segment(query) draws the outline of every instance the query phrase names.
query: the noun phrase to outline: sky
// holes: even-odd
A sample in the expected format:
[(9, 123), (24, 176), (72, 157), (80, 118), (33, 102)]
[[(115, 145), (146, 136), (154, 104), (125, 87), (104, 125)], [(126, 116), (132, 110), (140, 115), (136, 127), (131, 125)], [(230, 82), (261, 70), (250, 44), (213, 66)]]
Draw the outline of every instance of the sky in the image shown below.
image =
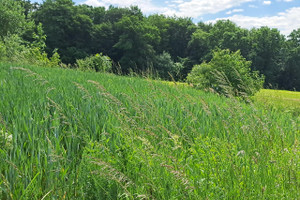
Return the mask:
[[(202, 21), (203, 22), (214, 22), (221, 19), (228, 19), (236, 23), (238, 26), (249, 29), (254, 27), (258, 28), (262, 26), (267, 26), (271, 28), (277, 28), (285, 35), (289, 35), (294, 30), (300, 28), (300, 0), (72, 0), (77, 4), (85, 4), (93, 6), (103, 6), (107, 7), (110, 5), (121, 7), (128, 7), (132, 5), (137, 5), (146, 15), (153, 14), (162, 14), (170, 16), (187, 17), (192, 18), (195, 23)], [(32, 2), (42, 2), (42, 0), (32, 0)]]

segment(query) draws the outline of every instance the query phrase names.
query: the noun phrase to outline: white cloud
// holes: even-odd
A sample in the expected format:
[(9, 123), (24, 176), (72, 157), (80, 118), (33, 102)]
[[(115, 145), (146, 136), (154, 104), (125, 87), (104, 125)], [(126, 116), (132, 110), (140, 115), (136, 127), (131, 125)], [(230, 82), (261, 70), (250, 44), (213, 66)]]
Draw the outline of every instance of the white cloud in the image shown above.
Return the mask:
[(271, 5), (272, 2), (270, 1), (263, 1), (263, 4), (266, 5)]
[(83, 4), (85, 4), (93, 6), (103, 6), (107, 8), (111, 5), (112, 5), (120, 7), (125, 7), (134, 6), (138, 5), (141, 10), (145, 13), (161, 13), (166, 12), (170, 9), (166, 8), (158, 7), (153, 4), (151, 0), (121, 0), (123, 1), (117, 0), (87, 0), (82, 3)]
[(105, 4), (97, 0), (85, 0), (87, 1), (83, 2), (83, 4), (90, 5), (96, 7), (100, 7), (107, 6)]
[(245, 10), (243, 9), (235, 9), (231, 10), (225, 13), (229, 15), (233, 13), (243, 12)]
[(251, 8), (258, 8), (258, 6), (252, 4), (248, 6)]
[(267, 26), (271, 28), (278, 28), (281, 32), (281, 33), (285, 35), (289, 35), (292, 31), (292, 30), (300, 28), (300, 7), (294, 7), (282, 12), (278, 13), (276, 16), (264, 17), (254, 17), (239, 15), (235, 15), (230, 17), (224, 18), (219, 18), (210, 22), (214, 22), (218, 20), (224, 19), (228, 19), (234, 22), (238, 25), (244, 28), (248, 28), (249, 29), (254, 27), (258, 28), (262, 26)]
[(184, 1), (182, 0), (174, 0), (171, 2), (179, 4), (184, 3)]
[(192, 0), (178, 4), (177, 9), (177, 15), (180, 16), (186, 16), (190, 17), (197, 18), (206, 14), (214, 14), (240, 5), (247, 2), (256, 1), (254, 0), (222, 0), (224, 1), (216, 0), (208, 0), (210, 1), (204, 0)]
[[(188, 17), (192, 17), (197, 20), (203, 20), (200, 18), (206, 14), (215, 14), (225, 10), (229, 11), (225, 14), (236, 14), (229, 17), (219, 19), (228, 19), (236, 23), (241, 27), (248, 28), (266, 26), (273, 28), (278, 28), (282, 34), (289, 35), (293, 29), (300, 28), (300, 7), (294, 7), (279, 13), (275, 16), (257, 17), (246, 16), (235, 13), (243, 12), (243, 9), (233, 9), (245, 3), (253, 2), (254, 3), (247, 5), (252, 8), (257, 8), (257, 5), (253, 4), (258, 2), (258, 0), (183, 0), (167, 0), (163, 2), (168, 6), (163, 7), (154, 5), (153, 0), (85, 0), (85, 4), (96, 6), (103, 6), (107, 7), (111, 5), (122, 7), (127, 7), (133, 5), (138, 5), (145, 14), (158, 13), (170, 16)], [(272, 4), (272, 0), (259, 0), (263, 4), (268, 5)], [(276, 0), (277, 2), (282, 1), (288, 2), (292, 2), (294, 0)]]
[(244, 3), (248, 2), (257, 1), (255, 0), (208, 0), (210, 1), (204, 0), (172, 0), (164, 1), (168, 6), (164, 7), (155, 6), (152, 0), (121, 0), (123, 1), (117, 0), (86, 0), (82, 3), (85, 4), (95, 6), (103, 6), (107, 7), (110, 5), (121, 7), (127, 7), (133, 5), (138, 5), (144, 13), (148, 14), (151, 13), (159, 13), (164, 14), (170, 16), (174, 15), (182, 17), (189, 17), (198, 18), (206, 14), (213, 14), (239, 6)]

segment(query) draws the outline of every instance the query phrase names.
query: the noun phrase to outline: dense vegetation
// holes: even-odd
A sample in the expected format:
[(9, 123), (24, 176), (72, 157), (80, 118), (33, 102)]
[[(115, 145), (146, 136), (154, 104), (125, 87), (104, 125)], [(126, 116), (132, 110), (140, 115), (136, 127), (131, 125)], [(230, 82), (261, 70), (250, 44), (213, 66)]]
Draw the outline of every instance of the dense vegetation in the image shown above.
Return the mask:
[[(285, 88), (291, 90), (300, 90), (300, 53), (300, 29), (294, 31), (286, 38), (278, 30), (265, 27), (249, 30), (243, 29), (229, 21), (219, 21), (215, 24), (193, 23), (191, 19), (156, 15), (145, 16), (138, 7), (122, 8), (111, 7), (106, 8), (76, 5), (70, 0), (46, 0), (41, 4), (33, 4), (27, 0), (0, 0), (0, 199), (206, 199), (297, 199), (300, 195), (300, 146), (299, 94), (283, 91), (262, 90), (255, 97), (248, 98), (260, 89), (265, 76), (265, 87)], [(165, 82), (136, 78), (140, 74), (172, 81)], [(204, 91), (194, 89), (185, 83), (177, 83), (176, 80), (187, 81)], [(210, 93), (203, 90), (209, 91), (213, 90), (227, 96)], [(112, 74), (128, 75), (124, 77)]]
[(290, 114), (239, 102), (235, 100), (196, 90), (184, 85), (171, 86), (154, 81), (131, 77), (124, 77), (107, 74), (52, 68), (0, 64), (0, 199), (297, 199), (300, 194), (300, 155), (299, 148), (300, 134), (299, 119)]
[(264, 81), (264, 76), (259, 76), (257, 71), (251, 71), (250, 67), (251, 63), (250, 61), (247, 61), (241, 56), (239, 51), (235, 52), (231, 52), (228, 50), (219, 50), (213, 52), (213, 57), (209, 63), (204, 62), (200, 65), (195, 65), (191, 72), (187, 78), (187, 82), (191, 84), (196, 88), (208, 91), (211, 90), (219, 94), (222, 94), (229, 97), (237, 96), (238, 97), (246, 98), (253, 95), (262, 88)]
[[(265, 87), (293, 90), (300, 90), (300, 57), (300, 29), (293, 31), (287, 38), (277, 30), (266, 27), (254, 28), (250, 30), (244, 29), (229, 21), (219, 21), (214, 24), (206, 24), (202, 22), (196, 24), (189, 18), (169, 17), (162, 15), (156, 15), (145, 16), (138, 7), (123, 8), (111, 7), (107, 9), (103, 7), (93, 7), (85, 5), (76, 5), (70, 0), (47, 0), (40, 4), (33, 4), (28, 0), (0, 0), (0, 23), (1, 27), (0, 36), (0, 59), (4, 60), (6, 56), (11, 61), (13, 57), (37, 60), (42, 60), (41, 65), (55, 66), (59, 57), (63, 63), (73, 65), (70, 67), (77, 67), (76, 60), (85, 58), (100, 53), (110, 57), (114, 63), (112, 67), (113, 72), (127, 74), (132, 72), (141, 73), (148, 71), (164, 79), (184, 80), (195, 64), (199, 65), (204, 61), (209, 62), (212, 57), (212, 51), (216, 49), (228, 49), (234, 52), (240, 50), (242, 56), (251, 62), (251, 69), (259, 72), (265, 76)], [(54, 54), (52, 61), (46, 60)], [(31, 51), (22, 49), (24, 46)]]

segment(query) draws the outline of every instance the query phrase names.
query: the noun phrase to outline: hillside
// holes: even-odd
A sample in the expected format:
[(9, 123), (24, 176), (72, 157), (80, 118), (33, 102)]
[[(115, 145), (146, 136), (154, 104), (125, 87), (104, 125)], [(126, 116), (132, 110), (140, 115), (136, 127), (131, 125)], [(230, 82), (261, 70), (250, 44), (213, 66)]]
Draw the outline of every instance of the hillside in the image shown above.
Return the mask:
[(65, 69), (28, 66), (18, 66), (1, 63), (0, 71), (0, 199), (297, 199), (300, 195), (300, 154), (299, 150), (300, 132), (300, 120), (289, 113), (266, 109), (190, 88), (183, 85), (171, 85), (134, 77), (122, 77), (110, 74), (92, 73)]

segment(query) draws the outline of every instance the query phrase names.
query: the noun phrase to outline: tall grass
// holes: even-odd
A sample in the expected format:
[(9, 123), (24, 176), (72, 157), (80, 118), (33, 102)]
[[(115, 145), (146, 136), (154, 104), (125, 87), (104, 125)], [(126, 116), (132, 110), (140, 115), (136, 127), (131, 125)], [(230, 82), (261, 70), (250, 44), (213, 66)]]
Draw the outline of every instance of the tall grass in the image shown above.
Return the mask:
[(252, 105), (195, 90), (184, 85), (171, 86), (157, 82), (137, 78), (59, 69), (49, 69), (30, 66), (14, 66), (0, 63), (0, 199), (297, 199), (300, 195), (300, 154), (299, 147), (300, 133), (299, 120), (288, 113), (262, 109)]

